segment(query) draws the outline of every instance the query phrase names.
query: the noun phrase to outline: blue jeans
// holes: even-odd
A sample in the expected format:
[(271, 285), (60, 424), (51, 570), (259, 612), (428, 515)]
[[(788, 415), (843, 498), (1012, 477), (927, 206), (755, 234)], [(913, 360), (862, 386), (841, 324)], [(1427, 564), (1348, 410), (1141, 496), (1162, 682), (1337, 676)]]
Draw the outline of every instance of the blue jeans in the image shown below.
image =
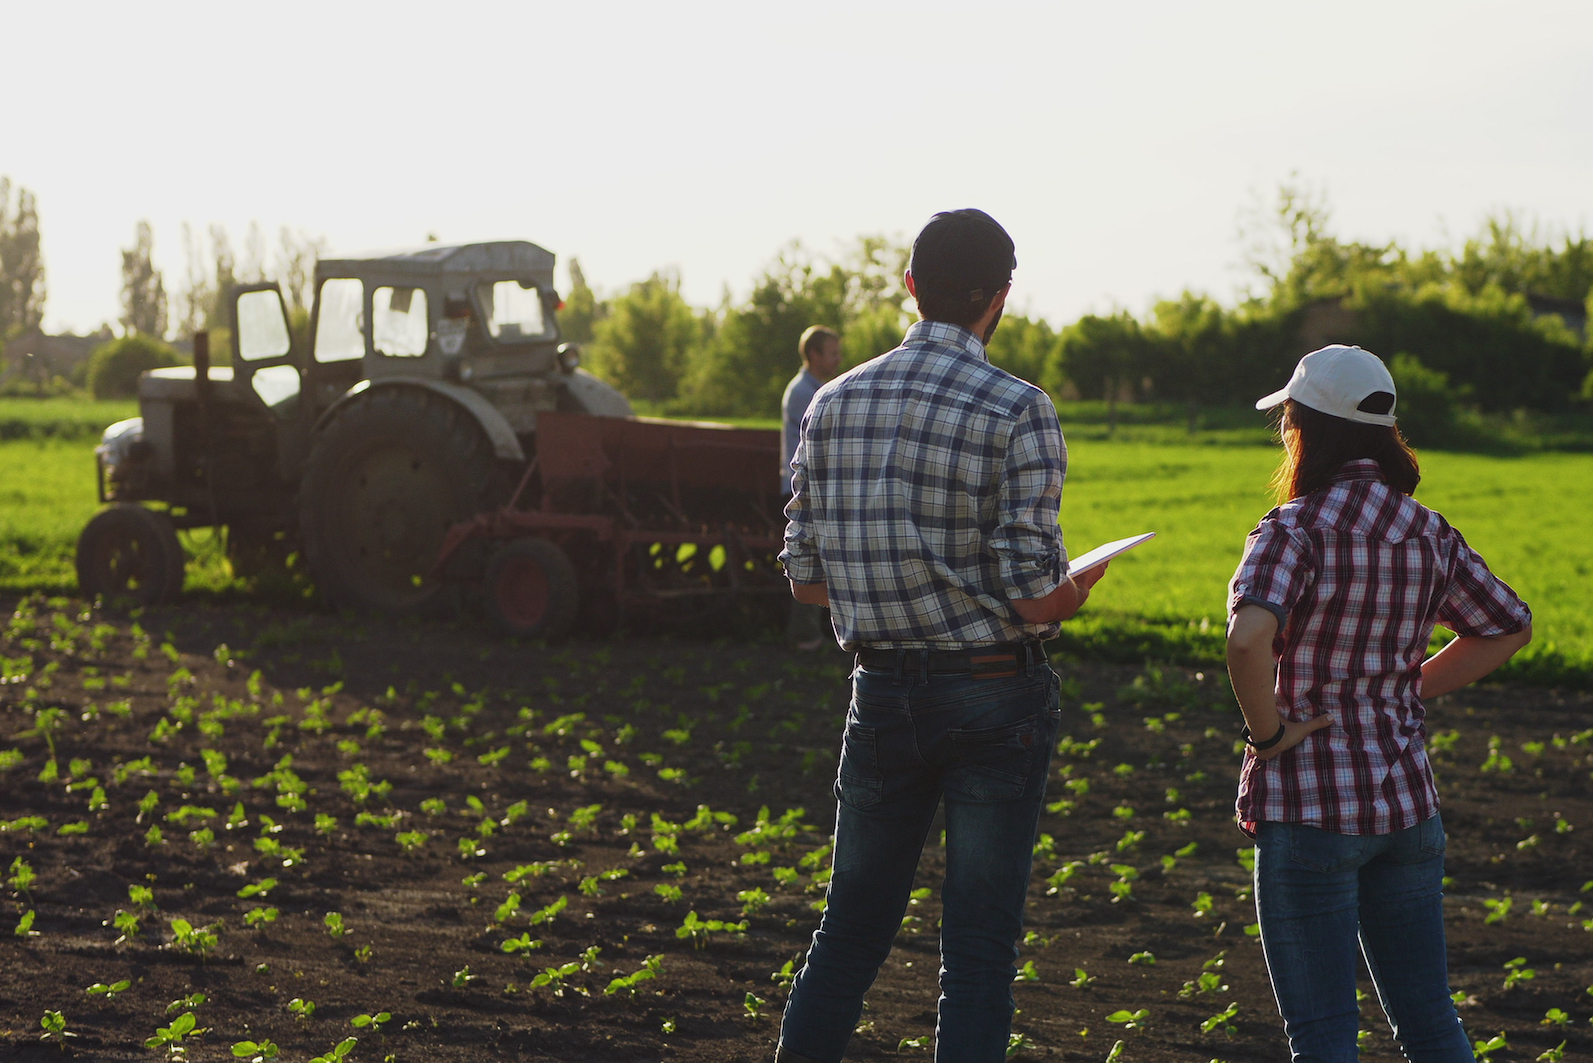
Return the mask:
[(827, 907), (790, 995), (782, 1023), (780, 1058), (839, 1063), (861, 1013), (863, 1000), (900, 929), (920, 857), (938, 805), (945, 800), (946, 847), (936, 1059), (942, 1063), (997, 1063), (1004, 1059), (1014, 1006), (1011, 991), (1038, 820), (1059, 718), (1059, 679), (1043, 661), (1020, 665), (1012, 678), (978, 678), (966, 673), (928, 674), (914, 651), (905, 651), (898, 672), (857, 670), (836, 783), (836, 838)]
[(1258, 825), (1255, 871), (1255, 894), (1267, 967), (1296, 1063), (1338, 1063), (1357, 1060), (1358, 1005), (1355, 998), (1357, 937), (1383, 1007), (1406, 1058), (1414, 1063), (1472, 1063), (1474, 1056), (1449, 994), (1442, 903), (1444, 831), (1438, 814), (1422, 823), (1387, 835), (1343, 835), (1300, 824), (1265, 822)]

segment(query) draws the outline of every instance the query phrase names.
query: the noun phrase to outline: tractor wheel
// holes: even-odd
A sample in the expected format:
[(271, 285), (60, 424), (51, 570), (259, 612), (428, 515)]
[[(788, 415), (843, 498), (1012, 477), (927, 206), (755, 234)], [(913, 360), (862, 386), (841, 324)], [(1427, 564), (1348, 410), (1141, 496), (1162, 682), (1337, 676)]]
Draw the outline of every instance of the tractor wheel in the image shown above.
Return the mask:
[(184, 575), (184, 553), (169, 515), (134, 504), (114, 504), (95, 515), (81, 533), (76, 550), (76, 567), (80, 590), (87, 596), (125, 597), (141, 605), (154, 605), (174, 600), (181, 591)]
[(393, 613), (420, 613), (436, 610), (450, 588), (431, 574), (448, 527), (489, 507), (500, 483), (497, 459), (483, 431), (467, 412), (440, 395), (419, 388), (389, 387), (368, 390), (343, 408), (312, 444), (300, 493), (301, 538), (307, 563), (318, 587), (335, 605)]
[(488, 562), (484, 584), (484, 609), (501, 632), (511, 636), (527, 638), (556, 639), (567, 633), (578, 612), (579, 594), (575, 569), (563, 549), (544, 539), (526, 538), (510, 542), (498, 549)]

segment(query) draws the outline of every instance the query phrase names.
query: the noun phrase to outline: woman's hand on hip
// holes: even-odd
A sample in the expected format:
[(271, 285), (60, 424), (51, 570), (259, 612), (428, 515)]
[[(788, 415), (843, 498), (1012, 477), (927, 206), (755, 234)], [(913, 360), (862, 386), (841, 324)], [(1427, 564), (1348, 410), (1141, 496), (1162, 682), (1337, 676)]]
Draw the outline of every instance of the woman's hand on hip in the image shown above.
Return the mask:
[[(1277, 744), (1265, 749), (1250, 748), (1250, 753), (1258, 759), (1263, 761), (1274, 759), (1282, 753), (1298, 745), (1312, 733), (1330, 726), (1332, 722), (1332, 714), (1325, 713), (1305, 721), (1299, 722), (1280, 718), (1284, 729), (1283, 737)], [(1252, 740), (1257, 737), (1252, 733)]]

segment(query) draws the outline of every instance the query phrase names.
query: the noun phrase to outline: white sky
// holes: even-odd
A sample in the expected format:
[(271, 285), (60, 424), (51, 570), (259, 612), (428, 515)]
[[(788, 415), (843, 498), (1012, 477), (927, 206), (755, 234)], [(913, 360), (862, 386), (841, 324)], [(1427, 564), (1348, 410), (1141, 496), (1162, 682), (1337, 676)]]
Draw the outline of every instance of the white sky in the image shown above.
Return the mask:
[(169, 291), (182, 283), (181, 224), (225, 223), (238, 249), (252, 219), (272, 238), (284, 223), (325, 237), (334, 250), (478, 239), (527, 238), (582, 264), (593, 285), (611, 291), (673, 264), (690, 301), (715, 304), (724, 285), (739, 295), (787, 240), (832, 254), (864, 232), (911, 236), (933, 210), (979, 205), (1005, 224), (1019, 247), (1014, 305), (1062, 323), (1089, 309), (1134, 309), (1189, 287), (1231, 299), (1239, 278), (1238, 214), (1293, 173), (1329, 197), (1341, 237), (1451, 245), (1499, 207), (1574, 231), (1593, 221), (1593, 6), (1584, 2), (1379, 2), (847, 3), (508, 3), (44, 4), (5, 3), (7, 108), (0, 122), (0, 171), (38, 194), (49, 285), (47, 327), (87, 330), (118, 316), (120, 250), (148, 217)]

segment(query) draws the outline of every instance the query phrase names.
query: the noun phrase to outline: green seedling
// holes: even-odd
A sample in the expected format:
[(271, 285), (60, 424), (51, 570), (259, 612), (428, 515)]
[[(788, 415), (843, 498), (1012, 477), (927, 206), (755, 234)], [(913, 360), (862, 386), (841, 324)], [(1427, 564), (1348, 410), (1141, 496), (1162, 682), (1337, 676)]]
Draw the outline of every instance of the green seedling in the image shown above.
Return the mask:
[(120, 993), (125, 991), (131, 987), (131, 981), (125, 979), (109, 984), (97, 982), (85, 988), (85, 994), (102, 996), (107, 999), (112, 999)]
[(1023, 966), (1015, 975), (1013, 982), (1033, 983), (1041, 981), (1041, 976), (1033, 960), (1027, 960)]
[(1540, 1021), (1540, 1025), (1564, 1027), (1571, 1021), (1571, 1015), (1559, 1008), (1551, 1008), (1545, 1013), (1545, 1017)]
[(37, 915), (33, 909), (28, 909), (20, 918), (13, 932), (15, 936), (27, 938), (39, 936), (38, 932), (32, 930)]
[(518, 892), (510, 892), (504, 902), (498, 906), (495, 912), (495, 920), (499, 923), (504, 923), (517, 914), (520, 908), (522, 899)]
[(64, 1015), (58, 1011), (46, 1010), (40, 1020), (40, 1025), (44, 1032), (40, 1036), (40, 1041), (47, 1041), (54, 1040), (63, 1052), (66, 1046), (66, 1039), (78, 1036), (67, 1030)]
[(932, 1043), (932, 1038), (928, 1035), (923, 1035), (916, 1038), (900, 1038), (896, 1052), (900, 1053), (906, 1049), (911, 1048), (921, 1050), (928, 1049)]
[(338, 820), (332, 815), (325, 813), (317, 813), (314, 818), (314, 828), (317, 833), (328, 838), (335, 834), (339, 826)]
[(746, 1016), (751, 1020), (755, 1021), (761, 1017), (762, 1008), (766, 1003), (765, 999), (757, 996), (750, 991), (745, 994), (743, 1005)]
[(237, 897), (245, 899), (256, 897), (264, 898), (278, 883), (278, 879), (267, 877), (256, 883), (247, 884), (237, 892)]
[(263, 1063), (267, 1060), (275, 1059), (278, 1053), (278, 1046), (269, 1040), (255, 1041), (246, 1040), (234, 1043), (231, 1047), (232, 1055), (239, 1059), (249, 1059), (251, 1063)]
[(540, 939), (532, 939), (529, 932), (524, 932), (517, 938), (510, 938), (503, 941), (500, 947), (504, 953), (512, 954), (518, 952), (534, 950), (542, 947), (543, 943)]
[(742, 902), (741, 913), (745, 916), (749, 916), (758, 912), (770, 902), (770, 896), (763, 889), (755, 887), (754, 888), (740, 891), (736, 894), (737, 900)]
[(329, 1048), (325, 1054), (311, 1058), (307, 1063), (343, 1063), (357, 1043), (357, 1038), (349, 1037)]
[(671, 874), (677, 877), (683, 877), (687, 872), (687, 866), (682, 862), (677, 862), (664, 865), (659, 869), (664, 873)]
[(1036, 1048), (1034, 1042), (1021, 1032), (1011, 1032), (1008, 1037), (1008, 1042), (1004, 1058), (1011, 1059), (1019, 1055), (1026, 1050)]
[(293, 998), (288, 1005), (288, 1010), (299, 1020), (308, 1020), (313, 1017), (316, 1007), (315, 1002), (299, 998)]
[(170, 921), (170, 927), (174, 936), (173, 945), (202, 959), (216, 948), (218, 943), (218, 935), (210, 928), (197, 928), (185, 919), (178, 918)]
[(723, 932), (740, 936), (746, 932), (748, 924), (744, 921), (737, 923), (730, 923), (719, 920), (702, 921), (694, 910), (689, 912), (684, 922), (675, 932), (678, 939), (690, 939), (696, 949), (703, 949), (709, 941), (712, 933)]
[(562, 896), (557, 900), (532, 914), (529, 919), (530, 926), (536, 926), (552, 923), (560, 913), (564, 911), (568, 905), (567, 897)]
[(16, 893), (27, 896), (30, 902), (32, 901), (31, 890), (37, 879), (36, 874), (28, 863), (19, 856), (14, 858), (10, 866), (10, 872), (7, 883)]
[(1487, 1063), (1492, 1057), (1493, 1053), (1508, 1049), (1509, 1045), (1504, 1030), (1496, 1036), (1487, 1040), (1478, 1040), (1473, 1043), (1473, 1048), (1476, 1058)]
[(612, 980), (604, 991), (604, 995), (615, 995), (622, 992), (633, 998), (638, 984), (644, 981), (653, 979), (663, 973), (662, 956), (650, 955), (645, 959), (643, 968), (628, 976), (618, 977)]
[(420, 802), (420, 809), (429, 816), (439, 816), (445, 814), (447, 810), (445, 799), (440, 798), (430, 798)]
[(546, 987), (551, 988), (554, 996), (560, 997), (564, 995), (566, 979), (580, 972), (582, 966), (577, 962), (571, 962), (557, 967), (548, 967), (541, 973), (535, 976), (531, 983), (532, 989)]
[(1121, 1009), (1106, 1016), (1106, 1021), (1114, 1023), (1122, 1023), (1126, 1029), (1135, 1030), (1143, 1029), (1148, 1023), (1150, 1013), (1148, 1009), (1139, 1009), (1133, 1012)]
[(346, 935), (347, 929), (340, 913), (334, 911), (325, 914), (323, 921), (329, 935), (335, 939), (340, 939)]
[(105, 924), (112, 926), (120, 935), (114, 943), (118, 945), (137, 938), (141, 930), (141, 921), (138, 915), (118, 909), (112, 919)]
[(1559, 1045), (1546, 1050), (1537, 1057), (1537, 1063), (1561, 1063), (1564, 1058), (1564, 1052), (1568, 1041), (1562, 1041)]
[(1235, 1002), (1229, 1005), (1227, 1009), (1211, 1016), (1200, 1024), (1201, 1032), (1210, 1033), (1217, 1031), (1223, 1032), (1227, 1037), (1232, 1038), (1237, 1032), (1237, 1027), (1233, 1025), (1232, 1020), (1239, 1010), (1239, 1005)]
[(180, 1011), (193, 1010), (207, 1002), (207, 996), (202, 992), (197, 991), (174, 1000), (167, 1005), (165, 1012), (168, 1017)]
[(183, 1013), (168, 1026), (158, 1027), (154, 1035), (144, 1042), (146, 1048), (156, 1049), (166, 1048), (168, 1059), (178, 1060), (186, 1058), (187, 1051), (182, 1041), (189, 1037), (200, 1037), (206, 1030), (197, 1029), (197, 1019), (193, 1012), (189, 1011)]
[(1091, 976), (1082, 968), (1075, 968), (1075, 978), (1069, 981), (1069, 984), (1080, 989), (1088, 989), (1096, 980), (1095, 976)]
[(244, 920), (247, 927), (257, 928), (276, 921), (280, 914), (279, 909), (274, 907), (251, 909), (245, 913)]
[(1155, 955), (1147, 951), (1143, 951), (1132, 954), (1128, 961), (1130, 964), (1141, 965), (1154, 965), (1156, 961)]
[(579, 961), (581, 970), (585, 972), (591, 972), (606, 965), (597, 959), (601, 952), (601, 947), (595, 945), (589, 947), (582, 952)]
[(373, 1027), (379, 1031), (392, 1017), (388, 1011), (382, 1011), (374, 1014), (361, 1014), (353, 1017), (350, 1021), (351, 1025), (357, 1028)]
[(467, 965), (454, 973), (450, 984), (456, 989), (467, 987), (470, 982), (475, 980), (478, 976), (472, 974), (469, 965)]
[(429, 838), (425, 831), (412, 831), (400, 832), (395, 835), (395, 841), (405, 853), (413, 853), (423, 848)]
[(1513, 905), (1513, 897), (1507, 895), (1501, 899), (1491, 898), (1484, 899), (1483, 904), (1491, 913), (1483, 919), (1486, 925), (1492, 925), (1504, 922), (1508, 919)]
[(1527, 960), (1523, 957), (1518, 957), (1506, 962), (1503, 966), (1507, 973), (1502, 987), (1507, 990), (1522, 982), (1534, 979), (1536, 975), (1536, 970), (1525, 966)]
[(372, 947), (368, 944), (355, 949), (353, 954), (356, 961), (363, 965), (369, 963), (373, 953)]
[(668, 883), (660, 883), (654, 886), (654, 893), (669, 903), (678, 903), (683, 897), (683, 890), (679, 886)]
[(473, 890), (477, 888), (484, 882), (487, 877), (486, 873), (482, 872), (464, 876), (461, 880), (461, 884), (467, 888)]

